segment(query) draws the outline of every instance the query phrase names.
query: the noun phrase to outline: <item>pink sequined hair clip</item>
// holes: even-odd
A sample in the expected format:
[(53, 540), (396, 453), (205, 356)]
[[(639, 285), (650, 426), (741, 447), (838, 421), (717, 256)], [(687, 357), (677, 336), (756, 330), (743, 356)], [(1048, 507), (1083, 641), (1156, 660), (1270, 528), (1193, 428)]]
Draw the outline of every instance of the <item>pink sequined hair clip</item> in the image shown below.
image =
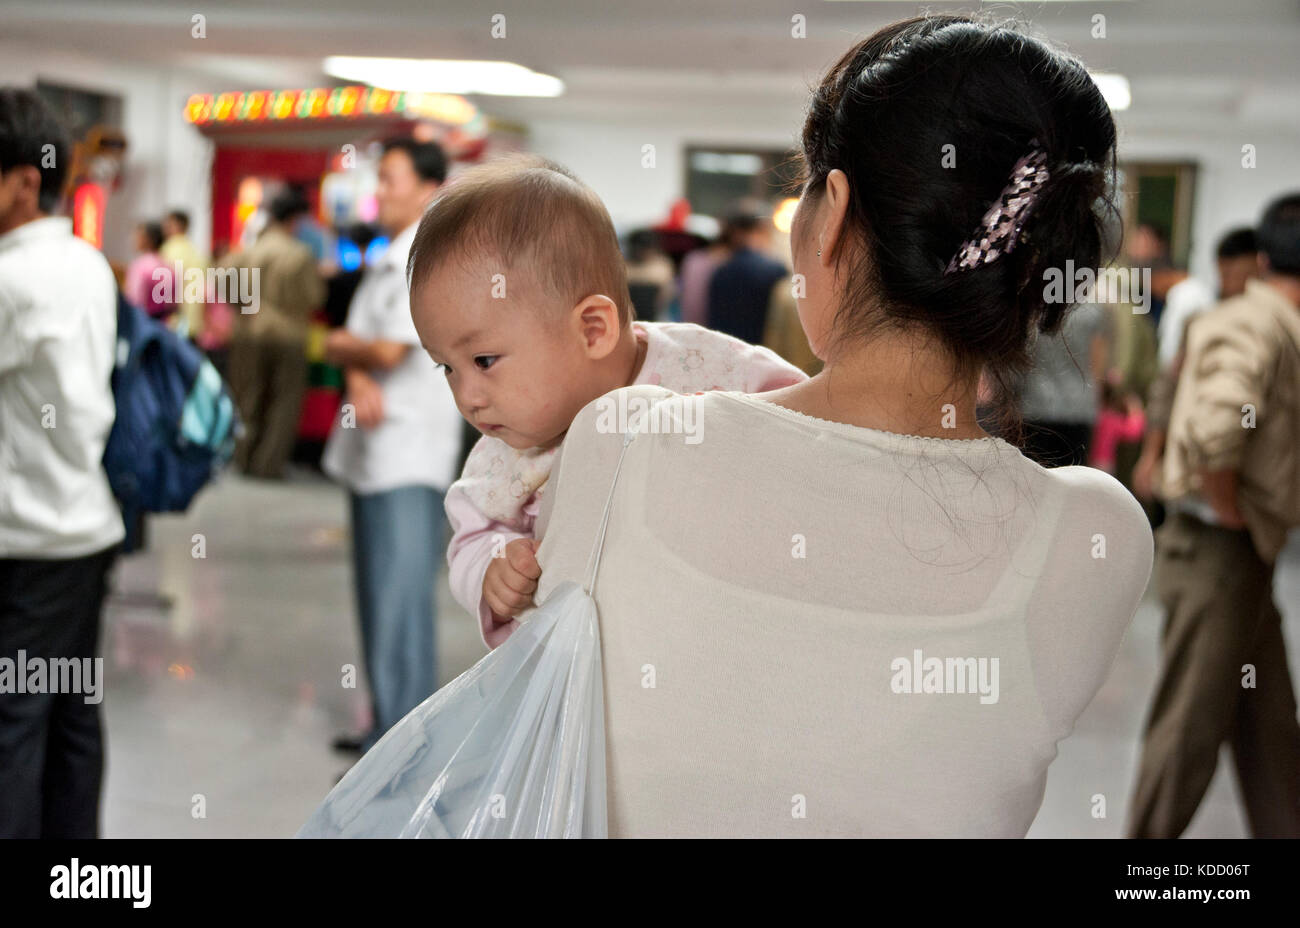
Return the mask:
[(1012, 170), (1009, 183), (985, 214), (976, 235), (964, 243), (953, 257), (945, 270), (946, 274), (990, 263), (1003, 254), (1012, 252), (1020, 239), (1021, 232), (1032, 211), (1038, 192), (1049, 177), (1046, 152), (1039, 148), (1035, 139), (1033, 150), (1018, 161)]

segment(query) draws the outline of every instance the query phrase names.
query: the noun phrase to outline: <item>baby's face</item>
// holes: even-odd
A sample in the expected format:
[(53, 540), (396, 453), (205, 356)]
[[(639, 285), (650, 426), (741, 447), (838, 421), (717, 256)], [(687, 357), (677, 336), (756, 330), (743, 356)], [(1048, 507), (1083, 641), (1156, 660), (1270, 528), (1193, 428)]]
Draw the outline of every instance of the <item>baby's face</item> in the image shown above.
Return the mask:
[(487, 261), (462, 262), (454, 259), (435, 269), (417, 289), (412, 303), (413, 319), (427, 353), (443, 368), (461, 415), (484, 434), (498, 438), (518, 450), (557, 444), (588, 398), (583, 376), (590, 362), (581, 350), (581, 340), (561, 307), (531, 305), (530, 299), (540, 292), (521, 270), (506, 271)]

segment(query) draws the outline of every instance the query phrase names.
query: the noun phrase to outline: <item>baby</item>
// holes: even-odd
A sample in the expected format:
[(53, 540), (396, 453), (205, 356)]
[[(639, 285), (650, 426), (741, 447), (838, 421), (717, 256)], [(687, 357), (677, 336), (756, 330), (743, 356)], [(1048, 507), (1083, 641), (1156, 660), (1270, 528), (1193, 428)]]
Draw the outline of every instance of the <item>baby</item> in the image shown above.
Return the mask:
[(771, 351), (695, 325), (634, 321), (624, 265), (611, 219), (599, 198), (564, 167), (536, 156), (511, 155), (464, 172), (434, 201), (419, 224), (408, 262), (411, 311), (424, 348), (445, 373), (461, 414), (483, 434), (469, 455), (462, 476), (448, 489), (445, 504), (452, 532), (447, 551), (454, 598), (479, 619), (481, 635), (491, 649), (501, 644), (518, 625), (516, 616), (531, 606), (540, 573), (532, 530), (555, 454), (574, 417), (584, 406), (611, 391), (632, 384), (657, 384), (680, 394), (712, 390), (762, 392), (801, 382), (807, 376)]

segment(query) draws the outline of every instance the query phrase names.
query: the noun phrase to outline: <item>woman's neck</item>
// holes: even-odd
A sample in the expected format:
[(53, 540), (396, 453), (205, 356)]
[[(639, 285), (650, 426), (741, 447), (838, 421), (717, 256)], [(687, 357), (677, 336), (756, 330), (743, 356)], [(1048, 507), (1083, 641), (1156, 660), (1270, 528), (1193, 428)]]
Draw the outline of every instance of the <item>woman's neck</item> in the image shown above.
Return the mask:
[(951, 357), (931, 340), (904, 333), (884, 333), (839, 352), (820, 373), (802, 383), (763, 395), (764, 399), (816, 418), (901, 434), (954, 439), (988, 438), (988, 433), (979, 427), (975, 417), (978, 375), (957, 376)]

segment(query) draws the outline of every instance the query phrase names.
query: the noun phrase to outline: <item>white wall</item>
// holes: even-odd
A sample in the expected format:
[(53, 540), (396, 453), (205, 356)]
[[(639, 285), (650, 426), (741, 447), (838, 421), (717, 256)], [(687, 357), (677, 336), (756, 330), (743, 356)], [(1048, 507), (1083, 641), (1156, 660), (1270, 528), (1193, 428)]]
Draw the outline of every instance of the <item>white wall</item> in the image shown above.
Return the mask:
[[(528, 148), (568, 166), (603, 199), (618, 228), (654, 223), (665, 218), (673, 201), (685, 195), (686, 175), (685, 148), (696, 145), (728, 145), (783, 150), (793, 145), (793, 127), (769, 119), (770, 124), (701, 127), (691, 113), (683, 112), (672, 119), (638, 121), (635, 126), (613, 124), (607, 120), (587, 122), (565, 121), (530, 121)], [(644, 145), (654, 145), (654, 167), (643, 166)]]
[(123, 129), (129, 141), (121, 187), (108, 199), (104, 232), (105, 253), (113, 260), (128, 260), (132, 252), (132, 229), (142, 219), (157, 219), (170, 208), (185, 208), (192, 216), (191, 236), (202, 250), (208, 250), (210, 238), (210, 168), (213, 146), (182, 118), (183, 106), (192, 88), (201, 87), (205, 81), (172, 69), (89, 58), (79, 53), (35, 48), (11, 42), (0, 42), (0, 84), (34, 85), (38, 79), (97, 92), (115, 94), (123, 99)]
[[(1179, 128), (1146, 129), (1132, 125), (1122, 115), (1120, 119), (1120, 157), (1138, 160), (1192, 161), (1199, 166), (1193, 216), (1191, 272), (1211, 284), (1215, 283), (1214, 248), (1221, 235), (1232, 226), (1256, 225), (1266, 205), (1282, 193), (1300, 191), (1300, 132), (1263, 126), (1248, 126), (1232, 120), (1205, 120)], [(1243, 168), (1242, 145), (1255, 145), (1256, 168)]]

